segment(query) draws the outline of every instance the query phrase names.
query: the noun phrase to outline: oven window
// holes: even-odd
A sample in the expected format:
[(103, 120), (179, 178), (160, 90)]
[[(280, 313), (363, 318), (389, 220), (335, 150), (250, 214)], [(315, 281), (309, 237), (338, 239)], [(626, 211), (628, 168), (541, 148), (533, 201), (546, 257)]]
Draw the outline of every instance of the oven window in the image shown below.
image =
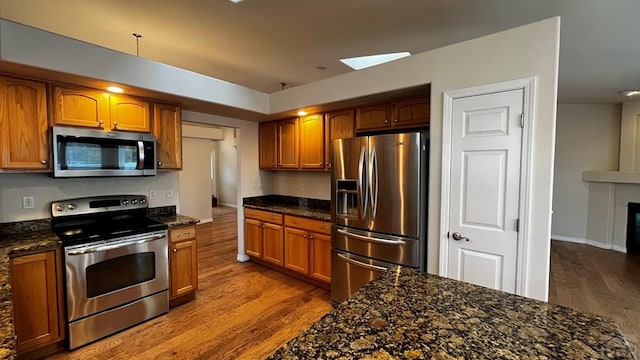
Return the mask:
[(146, 252), (127, 255), (103, 261), (96, 264), (86, 267), (87, 298), (91, 298), (122, 289), (151, 280), (155, 278), (155, 252)]

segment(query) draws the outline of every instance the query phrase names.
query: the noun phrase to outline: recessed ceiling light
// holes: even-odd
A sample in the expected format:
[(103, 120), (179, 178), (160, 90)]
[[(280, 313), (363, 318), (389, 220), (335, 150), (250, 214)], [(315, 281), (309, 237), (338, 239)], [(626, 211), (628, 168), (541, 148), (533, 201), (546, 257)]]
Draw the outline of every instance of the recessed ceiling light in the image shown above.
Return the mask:
[(297, 112), (297, 115), (300, 116), (305, 116), (309, 113), (305, 112), (307, 111), (301, 110)]
[(381, 54), (349, 58), (341, 59), (339, 60), (353, 69), (358, 70), (388, 62), (412, 55), (408, 52), (399, 52), (397, 53)]
[(231, 2), (236, 3), (242, 2), (244, 0), (230, 0)]
[(639, 95), (640, 95), (640, 90), (622, 90), (624, 91), (620, 91), (619, 93), (628, 97)]
[(109, 86), (107, 89), (107, 91), (115, 93), (122, 93), (125, 91), (121, 88), (116, 86)]

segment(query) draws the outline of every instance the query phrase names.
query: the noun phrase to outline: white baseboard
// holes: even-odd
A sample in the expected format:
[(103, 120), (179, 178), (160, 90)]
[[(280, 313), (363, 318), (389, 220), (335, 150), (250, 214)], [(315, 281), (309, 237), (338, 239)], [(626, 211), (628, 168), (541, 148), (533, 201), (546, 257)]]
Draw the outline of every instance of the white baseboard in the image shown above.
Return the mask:
[(200, 224), (212, 222), (214, 220), (211, 218), (207, 218), (203, 219), (200, 219), (200, 223), (199, 221)]
[(218, 203), (218, 206), (222, 206), (227, 207), (237, 208), (237, 205), (236, 204), (222, 203)]
[(550, 239), (561, 241), (581, 244), (585, 244), (591, 246), (603, 249), (612, 250), (620, 252), (626, 253), (626, 247), (612, 244), (608, 244), (588, 239), (567, 236), (557, 235), (552, 234)]
[(240, 262), (245, 262), (250, 260), (249, 256), (245, 254), (237, 254), (237, 261)]

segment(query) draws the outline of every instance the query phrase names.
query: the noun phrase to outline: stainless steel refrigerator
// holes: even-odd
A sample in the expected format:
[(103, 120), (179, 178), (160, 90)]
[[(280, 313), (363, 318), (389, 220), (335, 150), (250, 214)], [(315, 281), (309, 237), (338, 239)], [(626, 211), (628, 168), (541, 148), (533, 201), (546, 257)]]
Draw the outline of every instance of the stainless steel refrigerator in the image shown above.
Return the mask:
[(414, 132), (360, 137), (334, 140), (332, 144), (332, 197), (331, 206), (332, 222), (331, 297), (334, 302), (341, 302), (382, 272), (395, 264), (425, 270), (426, 244), (428, 144), (428, 133), (424, 131)]

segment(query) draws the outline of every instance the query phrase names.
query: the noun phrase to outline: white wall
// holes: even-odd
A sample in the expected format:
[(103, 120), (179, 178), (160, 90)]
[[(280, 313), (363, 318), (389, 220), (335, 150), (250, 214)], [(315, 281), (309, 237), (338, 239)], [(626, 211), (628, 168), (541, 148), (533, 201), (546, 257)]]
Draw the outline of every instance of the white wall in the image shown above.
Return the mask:
[(428, 237), (428, 271), (436, 274), (439, 270), (439, 244), (446, 239), (447, 228), (440, 227), (441, 195), (443, 92), (503, 81), (531, 77), (536, 79), (533, 107), (533, 134), (530, 191), (531, 199), (529, 219), (523, 219), (530, 242), (526, 250), (527, 256), (525, 264), (521, 264), (527, 273), (523, 295), (546, 300), (548, 292), (552, 190), (560, 24), (560, 19), (556, 17), (494, 34), (418, 54), (385, 64), (273, 93), (270, 97), (270, 112), (278, 112), (298, 108), (311, 104), (319, 104), (431, 83), (431, 93), (430, 164)]
[[(265, 194), (271, 194), (273, 189), (272, 184), (272, 176), (268, 172), (259, 170), (258, 157), (258, 123), (254, 122), (201, 113), (188, 111), (183, 111), (183, 120), (227, 127), (235, 127), (237, 130), (237, 157), (238, 161), (237, 176), (239, 189), (236, 200), (241, 205), (243, 197), (257, 196)], [(238, 215), (238, 260), (243, 261), (248, 260), (248, 256), (244, 253), (244, 216), (243, 207), (239, 206), (237, 211)]]
[(331, 200), (331, 176), (330, 172), (301, 172), (275, 171), (273, 174), (273, 192), (276, 194), (326, 200)]
[(234, 136), (234, 128), (223, 127), (224, 139), (217, 144), (217, 177), (218, 201), (220, 205), (231, 206), (237, 206), (238, 202), (237, 197), (237, 158), (236, 139)]
[[(51, 213), (50, 204), (53, 201), (90, 196), (124, 194), (149, 195), (149, 190), (156, 190), (157, 195), (156, 199), (149, 199), (149, 207), (177, 205), (180, 195), (177, 171), (159, 171), (157, 176), (152, 177), (86, 178), (53, 178), (46, 174), (14, 174), (0, 173), (0, 223), (49, 218)], [(22, 196), (35, 196), (35, 209), (22, 209)], [(166, 189), (173, 189), (173, 198), (166, 198)]]
[(558, 104), (554, 182), (553, 216), (552, 221), (552, 239), (563, 240), (585, 243), (587, 238), (587, 220), (589, 189), (589, 184), (582, 181), (582, 173), (586, 170), (618, 170), (621, 106), (606, 104)]
[(180, 199), (180, 213), (189, 216), (199, 219), (203, 223), (212, 221), (211, 200), (210, 165), (210, 154), (212, 141), (208, 139), (188, 138), (183, 138), (182, 146), (183, 150), (183, 169), (179, 172), (180, 192), (182, 195)]

